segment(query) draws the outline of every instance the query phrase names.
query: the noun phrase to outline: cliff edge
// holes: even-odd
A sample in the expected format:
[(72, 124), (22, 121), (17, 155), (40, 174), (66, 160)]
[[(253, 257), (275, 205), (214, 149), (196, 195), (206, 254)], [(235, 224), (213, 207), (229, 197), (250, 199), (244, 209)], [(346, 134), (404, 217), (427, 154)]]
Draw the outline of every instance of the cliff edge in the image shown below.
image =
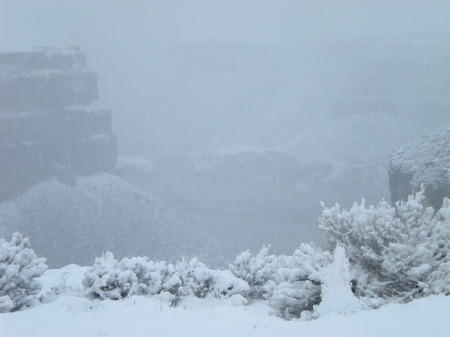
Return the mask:
[(440, 208), (444, 197), (450, 197), (450, 128), (446, 131), (437, 133), (433, 133), (397, 149), (392, 153), (390, 158), (389, 177), (390, 189), (392, 202), (408, 199), (406, 197), (420, 190), (422, 184), (424, 184), (427, 203), (436, 210)]

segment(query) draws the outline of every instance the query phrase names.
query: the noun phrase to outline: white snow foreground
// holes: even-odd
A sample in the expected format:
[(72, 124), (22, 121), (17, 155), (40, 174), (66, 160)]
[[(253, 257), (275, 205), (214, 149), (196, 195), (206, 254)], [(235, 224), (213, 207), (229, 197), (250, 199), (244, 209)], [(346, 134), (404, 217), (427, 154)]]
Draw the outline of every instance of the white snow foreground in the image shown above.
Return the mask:
[(309, 336), (382, 337), (417, 336), (449, 337), (450, 323), (447, 316), (450, 311), (450, 296), (431, 296), (404, 304), (391, 304), (376, 310), (366, 310), (340, 315), (331, 311), (315, 321), (286, 321), (270, 315), (270, 309), (264, 301), (259, 301), (246, 306), (237, 298), (219, 299), (208, 298), (202, 299), (188, 297), (183, 299), (176, 308), (172, 308), (163, 301), (151, 297), (135, 296), (116, 301), (92, 301), (76, 296), (77, 290), (81, 289), (81, 282), (86, 268), (70, 265), (60, 269), (47, 271), (40, 279), (43, 285), (42, 294), (54, 287), (64, 287), (65, 293), (47, 303), (25, 311), (0, 314), (0, 335), (11, 337), (59, 337), (100, 336), (129, 337), (152, 336), (164, 337), (239, 336)]

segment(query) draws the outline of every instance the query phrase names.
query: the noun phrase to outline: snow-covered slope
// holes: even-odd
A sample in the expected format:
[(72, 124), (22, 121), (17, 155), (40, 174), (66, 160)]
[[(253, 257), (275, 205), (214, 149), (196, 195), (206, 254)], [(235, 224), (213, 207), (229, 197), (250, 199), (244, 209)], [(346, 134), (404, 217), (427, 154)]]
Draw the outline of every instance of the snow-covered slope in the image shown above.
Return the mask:
[(113, 251), (117, 257), (145, 255), (155, 260), (165, 259), (169, 261), (196, 256), (207, 263), (214, 265), (231, 260), (239, 250), (219, 240), (204, 234), (188, 219), (145, 192), (116, 176), (108, 174), (99, 174), (89, 177), (76, 177), (73, 187), (54, 178), (36, 185), (15, 199), (0, 204), (0, 237), (9, 237), (14, 232), (20, 232), (29, 238), (34, 249), (39, 256), (47, 257), (50, 266), (60, 266), (71, 263), (91, 265), (95, 257), (106, 251)]
[[(145, 297), (133, 297), (118, 301), (93, 301), (70, 295), (63, 295), (49, 303), (40, 305), (32, 309), (0, 315), (1, 335), (12, 337), (32, 336), (37, 337), (106, 336), (110, 337), (141, 336), (175, 337), (200, 336), (240, 336), (244, 337), (255, 336), (287, 336), (397, 337), (401, 336), (416, 337), (432, 336), (437, 337), (448, 337), (450, 332), (450, 323), (447, 316), (450, 309), (450, 296), (433, 296), (413, 301), (407, 304), (388, 305), (376, 310), (361, 311), (346, 315), (331, 314), (312, 321), (286, 321), (269, 315), (269, 308), (262, 302), (256, 302), (245, 307), (229, 300), (187, 298), (175, 308), (170, 307), (160, 301)], [(74, 265), (57, 270), (50, 270), (40, 279), (44, 284), (44, 290), (64, 282), (71, 287), (79, 288), (84, 269)]]

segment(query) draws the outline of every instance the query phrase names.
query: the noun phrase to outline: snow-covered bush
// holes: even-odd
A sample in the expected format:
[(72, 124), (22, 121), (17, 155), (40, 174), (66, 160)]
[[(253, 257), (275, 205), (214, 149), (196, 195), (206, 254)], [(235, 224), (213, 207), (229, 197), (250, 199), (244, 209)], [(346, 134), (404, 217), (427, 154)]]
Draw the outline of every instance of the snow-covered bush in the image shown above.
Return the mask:
[(450, 295), (450, 261), (443, 263), (439, 264), (438, 268), (430, 274), (428, 282), (424, 282), (419, 285), (424, 289), (424, 293), (428, 295), (433, 294), (441, 294)]
[(120, 261), (116, 260), (112, 253), (108, 252), (101, 257), (96, 259), (93, 267), (87, 271), (83, 280), (83, 285), (89, 297), (96, 298), (117, 300), (132, 295), (142, 295), (149, 296), (158, 295), (174, 305), (184, 296), (194, 296), (203, 298), (209, 295), (217, 297), (230, 296), (237, 294), (246, 295), (249, 288), (247, 283), (235, 277), (228, 271), (221, 271), (209, 269), (195, 258), (188, 262), (184, 260), (178, 261), (175, 265), (164, 262), (154, 262), (145, 257), (124, 258)]
[(321, 285), (320, 278), (318, 272), (321, 268), (329, 264), (331, 260), (330, 253), (322, 251), (317, 247), (312, 244), (303, 244), (290, 256), (277, 256), (269, 254), (269, 247), (264, 247), (256, 256), (252, 256), (249, 251), (244, 252), (239, 255), (233, 265), (230, 265), (231, 272), (236, 276), (246, 281), (250, 285), (249, 297), (255, 299), (267, 299), (274, 313), (279, 316), (288, 319), (301, 317), (302, 312), (312, 310), (314, 305), (320, 303)]
[(182, 288), (178, 290), (181, 296), (188, 296), (192, 295), (199, 298), (204, 298), (210, 293), (214, 283), (215, 279), (214, 271), (210, 270), (202, 263), (198, 261), (199, 260), (195, 258), (188, 262), (184, 260), (178, 261), (176, 264), (176, 269), (179, 276), (181, 284), (183, 284)]
[(231, 297), (238, 297), (236, 295), (247, 296), (250, 289), (248, 283), (234, 276), (231, 271), (227, 270), (216, 270), (215, 273), (214, 285), (211, 292), (215, 297), (224, 297), (222, 296)]
[(7, 312), (19, 309), (28, 303), (32, 296), (38, 294), (41, 288), (41, 284), (35, 278), (41, 276), (48, 267), (45, 263), (45, 258), (38, 258), (30, 246), (29, 240), (18, 233), (14, 233), (10, 242), (0, 239), (0, 312)]
[[(82, 284), (87, 290), (87, 295), (94, 297), (98, 297), (102, 299), (119, 299), (127, 296), (131, 289), (133, 282), (128, 282), (124, 279), (121, 267), (119, 265), (119, 261), (116, 260), (111, 252), (107, 252), (99, 258), (96, 258), (93, 267), (86, 272)], [(128, 278), (133, 278), (130, 274)], [(137, 281), (136, 276), (133, 281)]]
[(96, 258), (93, 267), (87, 271), (82, 282), (88, 296), (93, 298), (110, 299), (116, 300), (133, 295), (155, 295), (164, 292), (175, 295), (181, 285), (181, 281), (175, 271), (175, 267), (171, 264), (167, 264), (164, 262), (156, 262), (151, 261), (146, 257), (125, 258), (120, 261), (116, 260), (111, 252), (107, 252), (99, 258)]
[(251, 298), (260, 299), (266, 299), (270, 297), (276, 285), (277, 280), (278, 262), (278, 258), (274, 255), (269, 255), (270, 246), (264, 246), (256, 256), (254, 256), (247, 250), (236, 257), (234, 264), (228, 265), (233, 275), (247, 282), (250, 287), (248, 296)]
[(181, 280), (181, 287), (178, 293), (182, 296), (194, 296), (199, 298), (203, 298), (210, 294), (216, 297), (238, 295), (236, 294), (247, 295), (250, 288), (248, 283), (236, 277), (229, 271), (212, 270), (208, 268), (195, 258), (188, 262), (183, 260), (176, 263), (176, 271)]
[(432, 293), (443, 287), (437, 283), (438, 275), (445, 275), (445, 268), (443, 264), (449, 261), (450, 219), (450, 202), (446, 199), (441, 210), (435, 213), (431, 207), (425, 207), (424, 189), (414, 196), (410, 196), (407, 201), (400, 201), (393, 207), (384, 201), (374, 206), (366, 207), (364, 200), (360, 204), (356, 204), (349, 210), (342, 210), (339, 205), (329, 208), (324, 208), (320, 221), (320, 228), (325, 231), (328, 242), (331, 249), (338, 245), (345, 247), (350, 261), (355, 266), (354, 270), (353, 279), (356, 283), (355, 291), (358, 296), (377, 297), (405, 300), (419, 296), (424, 293)]
[(269, 299), (269, 303), (276, 315), (288, 319), (297, 318), (312, 310), (314, 306), (320, 303), (321, 299), (321, 281), (320, 270), (331, 263), (331, 256), (328, 252), (324, 252), (319, 248), (312, 244), (303, 244), (290, 256), (278, 256), (278, 266), (276, 275), (277, 283), (272, 295)]

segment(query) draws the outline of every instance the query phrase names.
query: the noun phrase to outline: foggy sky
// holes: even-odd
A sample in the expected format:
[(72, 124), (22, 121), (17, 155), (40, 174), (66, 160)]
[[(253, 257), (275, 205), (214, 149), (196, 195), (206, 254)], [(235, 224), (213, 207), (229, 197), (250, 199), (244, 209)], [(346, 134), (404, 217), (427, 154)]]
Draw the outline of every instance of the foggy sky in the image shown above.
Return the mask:
[(89, 66), (99, 74), (100, 100), (114, 109), (114, 127), (122, 141), (119, 148), (127, 152), (131, 149), (126, 147), (130, 129), (142, 123), (148, 114), (158, 112), (148, 112), (148, 90), (158, 79), (154, 77), (154, 69), (170, 50), (170, 46), (195, 42), (214, 43), (273, 44), (296, 45), (313, 41), (331, 41), (344, 38), (385, 36), (396, 37), (412, 36), (427, 39), (438, 39), (450, 42), (450, 21), (448, 17), (450, 5), (447, 1), (221, 1), (42, 1), (0, 0), (0, 50), (29, 49), (34, 46), (54, 46), (58, 47), (79, 46), (86, 52)]

